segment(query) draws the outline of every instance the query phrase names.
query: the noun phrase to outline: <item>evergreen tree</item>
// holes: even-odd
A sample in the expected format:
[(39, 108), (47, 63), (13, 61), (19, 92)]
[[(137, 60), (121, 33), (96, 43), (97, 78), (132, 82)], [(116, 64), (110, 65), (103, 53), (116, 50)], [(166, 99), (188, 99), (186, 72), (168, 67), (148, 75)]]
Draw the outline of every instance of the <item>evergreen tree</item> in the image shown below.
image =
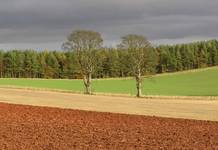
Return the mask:
[(46, 70), (47, 68), (46, 74), (47, 72), (46, 77), (49, 78), (58, 78), (59, 74), (58, 75), (59, 71), (59, 65), (58, 61), (53, 52), (48, 52), (46, 56), (46, 62), (47, 66)]
[[(0, 50), (0, 77), (41, 78), (62, 78), (79, 79), (83, 78), (81, 71), (81, 67), (78, 61), (78, 54), (74, 51), (69, 52), (55, 51), (51, 51), (47, 50), (43, 51), (25, 50), (16, 50), (6, 51)], [(166, 45), (161, 45), (151, 50), (155, 53), (150, 53), (152, 59), (147, 62), (153, 62), (157, 61), (157, 63), (145, 65), (143, 69), (145, 71), (143, 75), (153, 72), (159, 73), (168, 72), (172, 72), (186, 70), (218, 65), (218, 40), (210, 40), (212, 41), (196, 42), (188, 44)], [(94, 69), (92, 73), (92, 78), (118, 77), (122, 77), (133, 76), (133, 72), (131, 72), (131, 60), (128, 51), (118, 48), (103, 48), (95, 50), (96, 55), (95, 60), (97, 64)]]
[(0, 76), (2, 79), (4, 72), (4, 52), (0, 50)]

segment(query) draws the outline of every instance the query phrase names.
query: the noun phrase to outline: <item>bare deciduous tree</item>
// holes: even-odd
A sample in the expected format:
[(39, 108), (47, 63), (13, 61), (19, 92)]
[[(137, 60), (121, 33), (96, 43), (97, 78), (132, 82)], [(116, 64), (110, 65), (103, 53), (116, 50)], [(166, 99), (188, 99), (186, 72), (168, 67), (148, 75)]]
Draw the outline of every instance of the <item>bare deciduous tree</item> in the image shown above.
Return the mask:
[(80, 66), (80, 70), (83, 77), (84, 83), (86, 89), (85, 93), (87, 94), (91, 94), (91, 84), (92, 74), (97, 65), (96, 52), (101, 48), (103, 41), (102, 37), (101, 37), (100, 33), (94, 31), (84, 30), (78, 30), (73, 32), (68, 36), (67, 41), (63, 45), (64, 49), (72, 50), (75, 52), (79, 66)]
[(122, 38), (121, 44), (117, 46), (128, 51), (129, 61), (131, 68), (131, 72), (134, 76), (136, 80), (136, 84), (137, 92), (136, 96), (139, 97), (143, 96), (142, 95), (142, 83), (144, 72), (145, 74), (147, 64), (151, 61), (151, 56), (149, 52), (151, 49), (151, 45), (147, 39), (143, 36), (130, 34), (123, 37)]

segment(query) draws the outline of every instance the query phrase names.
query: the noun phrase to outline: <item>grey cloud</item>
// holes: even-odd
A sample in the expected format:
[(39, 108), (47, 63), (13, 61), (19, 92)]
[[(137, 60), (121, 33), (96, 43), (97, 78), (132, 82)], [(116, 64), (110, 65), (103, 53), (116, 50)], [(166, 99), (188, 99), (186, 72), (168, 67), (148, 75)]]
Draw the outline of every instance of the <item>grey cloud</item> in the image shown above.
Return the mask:
[(125, 34), (133, 33), (142, 34), (155, 43), (160, 43), (164, 42), (169, 43), (184, 41), (187, 39), (191, 40), (215, 38), (218, 37), (218, 33), (215, 32), (218, 25), (218, 1), (212, 0), (133, 0), (112, 0), (108, 1), (104, 0), (48, 0), (41, 1), (37, 0), (0, 0), (0, 48), (17, 47), (32, 48), (32, 47), (60, 49), (57, 43), (62, 43), (67, 35), (73, 30), (79, 28), (92, 29), (101, 32), (106, 41), (107, 46), (108, 45), (118, 42), (120, 37)]

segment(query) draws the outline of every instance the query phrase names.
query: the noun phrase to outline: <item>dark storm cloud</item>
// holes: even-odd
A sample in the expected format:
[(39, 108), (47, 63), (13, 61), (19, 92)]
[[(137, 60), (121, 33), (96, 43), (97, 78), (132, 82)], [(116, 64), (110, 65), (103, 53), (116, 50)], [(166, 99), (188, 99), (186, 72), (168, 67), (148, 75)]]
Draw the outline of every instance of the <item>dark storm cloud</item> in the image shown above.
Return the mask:
[(218, 37), (218, 31), (216, 34), (216, 29), (218, 26), (218, 1), (214, 0), (133, 0), (112, 0), (108, 1), (104, 0), (45, 0), (41, 1), (37, 0), (0, 0), (0, 48), (49, 48), (60, 49), (58, 45), (62, 43), (70, 32), (75, 29), (81, 28), (97, 30), (102, 33), (108, 45), (116, 43), (122, 35), (130, 33), (142, 34), (146, 36), (155, 43), (165, 43), (182, 42), (187, 40), (193, 40), (214, 38)]

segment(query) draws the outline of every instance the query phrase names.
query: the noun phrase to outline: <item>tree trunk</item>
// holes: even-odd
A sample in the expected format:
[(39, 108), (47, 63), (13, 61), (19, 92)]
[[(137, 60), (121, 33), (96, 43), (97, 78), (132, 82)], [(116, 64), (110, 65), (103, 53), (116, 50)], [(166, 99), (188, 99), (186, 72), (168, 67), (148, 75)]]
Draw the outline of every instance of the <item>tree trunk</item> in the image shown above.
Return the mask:
[(139, 72), (138, 75), (136, 77), (136, 84), (137, 92), (136, 96), (139, 97), (143, 96), (142, 95), (142, 80), (141, 75)]
[(92, 94), (91, 91), (91, 73), (86, 74), (88, 75), (84, 75), (84, 80), (85, 90), (85, 94), (90, 94), (88, 95)]

